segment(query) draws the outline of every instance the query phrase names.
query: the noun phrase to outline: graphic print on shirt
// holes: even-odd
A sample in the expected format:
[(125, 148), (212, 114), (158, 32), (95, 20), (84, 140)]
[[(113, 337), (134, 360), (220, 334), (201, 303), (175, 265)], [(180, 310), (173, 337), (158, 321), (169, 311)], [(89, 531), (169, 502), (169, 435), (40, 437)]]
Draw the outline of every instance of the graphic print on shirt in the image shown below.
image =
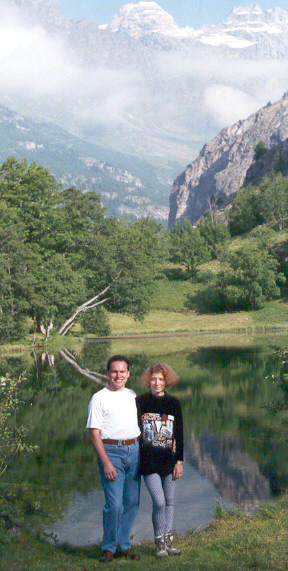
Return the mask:
[(170, 449), (173, 447), (173, 436), (174, 416), (165, 414), (161, 415), (158, 413), (146, 413), (142, 415), (143, 429), (143, 435), (144, 443), (152, 445), (152, 446)]

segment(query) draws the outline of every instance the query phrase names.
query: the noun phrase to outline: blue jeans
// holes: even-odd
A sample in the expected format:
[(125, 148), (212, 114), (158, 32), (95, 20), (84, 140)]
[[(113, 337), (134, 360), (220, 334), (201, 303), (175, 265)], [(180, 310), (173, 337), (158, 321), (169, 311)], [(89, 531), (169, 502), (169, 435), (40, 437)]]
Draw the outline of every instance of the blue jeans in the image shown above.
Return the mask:
[(129, 446), (123, 445), (104, 445), (107, 454), (110, 460), (116, 468), (117, 474), (115, 481), (109, 481), (105, 479), (103, 467), (98, 458), (99, 470), (105, 497), (105, 505), (103, 511), (103, 536), (102, 551), (109, 550), (112, 554), (116, 551), (122, 551), (131, 547), (130, 537), (135, 518), (139, 507), (140, 494), (139, 453), (139, 443), (137, 442)]

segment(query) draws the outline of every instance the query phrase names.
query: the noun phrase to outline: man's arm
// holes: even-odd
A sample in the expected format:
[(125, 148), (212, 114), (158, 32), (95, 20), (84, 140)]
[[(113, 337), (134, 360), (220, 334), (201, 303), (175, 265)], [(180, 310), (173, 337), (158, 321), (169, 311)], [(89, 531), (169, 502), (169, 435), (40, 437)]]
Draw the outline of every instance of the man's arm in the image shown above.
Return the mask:
[(103, 466), (104, 471), (104, 475), (106, 480), (113, 481), (117, 478), (117, 472), (114, 466), (108, 457), (104, 446), (101, 437), (100, 429), (94, 428), (89, 428), (89, 435), (94, 448)]

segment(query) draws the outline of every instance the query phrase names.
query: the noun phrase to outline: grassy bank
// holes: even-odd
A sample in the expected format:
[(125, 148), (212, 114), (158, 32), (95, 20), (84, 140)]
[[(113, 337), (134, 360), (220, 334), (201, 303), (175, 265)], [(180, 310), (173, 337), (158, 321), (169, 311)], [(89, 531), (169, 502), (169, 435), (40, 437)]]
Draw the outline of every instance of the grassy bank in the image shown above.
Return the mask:
[[(191, 530), (187, 536), (176, 538), (175, 545), (181, 549), (181, 557), (168, 557), (158, 562), (154, 556), (154, 546), (152, 542), (141, 544), (134, 549), (142, 556), (139, 562), (126, 561), (122, 559), (117, 559), (108, 565), (111, 570), (131, 569), (141, 571), (147, 571), (157, 569), (164, 569), (168, 571), (212, 571), (267, 570), (278, 571), (287, 569), (288, 563), (288, 530), (287, 521), (288, 495), (274, 503), (268, 504), (262, 507), (251, 517), (245, 516), (238, 511), (226, 512), (218, 505), (215, 509), (215, 518), (205, 530), (199, 531)], [(5, 546), (2, 551), (1, 562), (1, 571), (88, 571), (98, 569), (103, 569), (103, 564), (99, 563), (100, 547), (96, 546), (74, 549), (63, 546), (50, 545), (28, 536), (22, 535), (16, 543)]]
[(242, 311), (226, 313), (205, 313), (196, 308), (191, 309), (193, 305), (193, 300), (204, 287), (202, 283), (192, 282), (188, 280), (174, 280), (162, 279), (157, 282), (157, 287), (153, 296), (151, 310), (142, 322), (136, 321), (131, 316), (109, 313), (109, 320), (112, 336), (133, 335), (197, 332), (231, 332), (235, 331), (244, 332), (263, 332), (273, 330), (288, 330), (288, 300), (278, 300), (266, 302), (263, 308), (257, 311)]

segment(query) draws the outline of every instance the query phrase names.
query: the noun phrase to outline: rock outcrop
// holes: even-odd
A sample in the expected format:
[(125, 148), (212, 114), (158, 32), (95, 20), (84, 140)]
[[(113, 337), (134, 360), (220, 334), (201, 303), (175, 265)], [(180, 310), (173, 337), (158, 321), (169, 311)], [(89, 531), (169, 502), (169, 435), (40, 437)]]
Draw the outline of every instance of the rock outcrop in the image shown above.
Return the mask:
[[(175, 179), (170, 197), (169, 228), (173, 228), (176, 221), (187, 219), (193, 224), (205, 213), (208, 205), (208, 199), (213, 195), (216, 199), (221, 197), (230, 202), (241, 187), (254, 179), (258, 168), (258, 175), (261, 179), (259, 166), (253, 167), (255, 171), (253, 176), (253, 168), (249, 175), (247, 172), (253, 163), (255, 146), (261, 139), (265, 144), (267, 148), (272, 150), (284, 143), (288, 137), (288, 96), (286, 92), (282, 99), (273, 104), (269, 104), (244, 120), (239, 121), (235, 124), (222, 130), (214, 139), (204, 145), (198, 157)], [(270, 170), (274, 167), (273, 159), (275, 153), (268, 153), (261, 159), (262, 175), (269, 171), (268, 164), (270, 156), (271, 161)]]

